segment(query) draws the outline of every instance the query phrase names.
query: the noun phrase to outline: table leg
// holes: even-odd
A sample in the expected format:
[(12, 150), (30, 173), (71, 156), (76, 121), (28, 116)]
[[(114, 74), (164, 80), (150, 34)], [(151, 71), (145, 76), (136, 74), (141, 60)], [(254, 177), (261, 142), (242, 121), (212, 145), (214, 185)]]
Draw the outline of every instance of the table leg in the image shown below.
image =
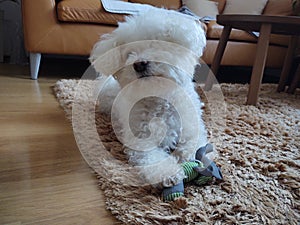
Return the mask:
[(299, 83), (300, 79), (300, 64), (299, 64), (296, 71), (292, 81), (289, 87), (288, 88), (287, 92), (290, 94), (293, 94)]
[(287, 80), (291, 67), (293, 59), (294, 53), (295, 47), (296, 49), (297, 41), (298, 37), (296, 36), (292, 36), (290, 40), (288, 48), (285, 59), (282, 70), (279, 83), (277, 89), (278, 92), (284, 91)]
[(209, 89), (210, 91), (214, 82), (214, 78), (217, 74), (222, 58), (227, 44), (232, 27), (230, 26), (225, 26), (223, 29), (218, 45), (216, 51), (211, 67), (211, 70), (212, 74), (209, 73), (205, 83), (204, 90), (208, 91)]
[(0, 63), (4, 61), (4, 11), (2, 10), (0, 10)]
[(249, 88), (247, 101), (246, 104), (251, 105), (255, 105), (257, 104), (258, 96), (262, 79), (264, 71), (266, 59), (268, 51), (269, 43), (269, 38), (271, 31), (271, 24), (262, 24), (260, 31), (260, 34), (258, 39), (256, 55), (253, 67), (250, 84)]

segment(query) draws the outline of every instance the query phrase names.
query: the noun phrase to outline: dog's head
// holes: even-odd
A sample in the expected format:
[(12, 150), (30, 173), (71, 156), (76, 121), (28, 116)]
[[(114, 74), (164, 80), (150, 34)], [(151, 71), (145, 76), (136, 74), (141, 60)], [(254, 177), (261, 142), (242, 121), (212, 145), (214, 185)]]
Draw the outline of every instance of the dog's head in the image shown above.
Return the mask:
[(114, 30), (111, 34), (104, 35), (101, 39), (94, 47), (90, 59), (92, 63), (100, 56), (102, 56), (113, 49), (117, 49), (120, 61), (123, 65), (116, 74), (122, 87), (135, 79), (153, 76), (162, 76), (173, 80), (180, 84), (190, 81), (192, 77), (185, 77), (181, 74), (188, 74), (192, 76), (195, 65), (199, 63), (199, 57), (202, 56), (203, 50), (206, 44), (206, 40), (205, 33), (200, 22), (195, 20), (180, 13), (163, 9), (152, 9), (139, 15), (127, 17), (125, 22), (119, 24), (118, 28)]

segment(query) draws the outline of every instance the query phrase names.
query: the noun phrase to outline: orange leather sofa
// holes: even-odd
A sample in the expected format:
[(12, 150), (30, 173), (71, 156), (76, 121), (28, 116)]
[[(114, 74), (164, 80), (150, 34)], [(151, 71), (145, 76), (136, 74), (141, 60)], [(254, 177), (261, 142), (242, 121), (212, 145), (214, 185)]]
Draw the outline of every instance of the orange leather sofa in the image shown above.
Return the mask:
[[(102, 7), (101, 0), (22, 0), (22, 10), (24, 33), (25, 48), (30, 54), (31, 79), (37, 79), (41, 57), (41, 54), (50, 54), (73, 55), (88, 56), (93, 46), (101, 35), (112, 31), (116, 28), (118, 21), (124, 21), (124, 15), (110, 13), (105, 11)], [(233, 29), (222, 60), (221, 65), (244, 66), (252, 66), (254, 61), (257, 38), (247, 32)], [(274, 35), (271, 39), (266, 67), (279, 68), (282, 66), (286, 52), (288, 42), (288, 38)], [(207, 30), (207, 45), (202, 59), (208, 64), (212, 62), (215, 52), (223, 27), (219, 25), (214, 21), (205, 25)], [(291, 8), (288, 4), (291, 0), (269, 0), (264, 10), (263, 14), (276, 15), (288, 15), (292, 12)], [(131, 2), (151, 4), (160, 7), (164, 7), (172, 9), (178, 9), (181, 5), (181, 0), (128, 0)], [(226, 0), (215, 0), (219, 2), (219, 12), (221, 14), (226, 4)]]

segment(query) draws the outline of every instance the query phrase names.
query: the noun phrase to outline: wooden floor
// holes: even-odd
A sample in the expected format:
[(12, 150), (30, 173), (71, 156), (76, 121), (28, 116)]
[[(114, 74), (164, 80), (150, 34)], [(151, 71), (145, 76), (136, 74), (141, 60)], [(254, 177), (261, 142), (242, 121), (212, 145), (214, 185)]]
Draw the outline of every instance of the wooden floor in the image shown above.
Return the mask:
[(0, 63), (0, 224), (63, 224), (98, 224), (103, 225), (116, 224), (117, 222), (109, 212), (105, 210), (105, 202), (102, 192), (97, 185), (97, 180), (81, 156), (75, 142), (70, 124), (66, 119), (53, 94), (51, 87), (60, 77), (40, 77), (38, 81), (29, 80), (28, 67), (18, 67)]

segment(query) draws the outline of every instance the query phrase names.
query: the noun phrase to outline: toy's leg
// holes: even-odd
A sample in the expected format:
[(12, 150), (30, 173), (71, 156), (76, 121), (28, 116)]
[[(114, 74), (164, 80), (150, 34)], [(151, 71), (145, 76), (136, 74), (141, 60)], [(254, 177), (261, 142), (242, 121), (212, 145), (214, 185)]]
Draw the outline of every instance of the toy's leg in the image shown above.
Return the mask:
[(162, 193), (163, 200), (166, 201), (172, 201), (181, 196), (183, 196), (184, 192), (184, 186), (183, 181), (181, 182), (176, 185), (171, 187), (165, 188), (164, 189)]
[(203, 168), (204, 170), (204, 166), (203, 163), (199, 161), (194, 161), (196, 162), (191, 162), (183, 163), (182, 165), (184, 169), (184, 171), (187, 177), (184, 180), (184, 182), (189, 182), (193, 180), (193, 181), (196, 185), (201, 186), (208, 183), (212, 181), (213, 179), (210, 175), (209, 177), (205, 176), (199, 176), (199, 174), (196, 168)]
[(194, 167), (199, 167), (201, 163), (202, 162), (186, 162), (181, 164), (182, 167), (186, 178), (178, 184), (171, 187), (165, 187), (162, 194), (164, 202), (165, 201), (172, 201), (176, 198), (184, 195), (184, 182), (188, 182), (194, 179), (199, 175), (197, 171), (194, 170)]
[(213, 177), (209, 176), (211, 177), (205, 176), (201, 176), (201, 175), (194, 180), (193, 181), (196, 185), (201, 186), (205, 185), (212, 182), (213, 181)]

